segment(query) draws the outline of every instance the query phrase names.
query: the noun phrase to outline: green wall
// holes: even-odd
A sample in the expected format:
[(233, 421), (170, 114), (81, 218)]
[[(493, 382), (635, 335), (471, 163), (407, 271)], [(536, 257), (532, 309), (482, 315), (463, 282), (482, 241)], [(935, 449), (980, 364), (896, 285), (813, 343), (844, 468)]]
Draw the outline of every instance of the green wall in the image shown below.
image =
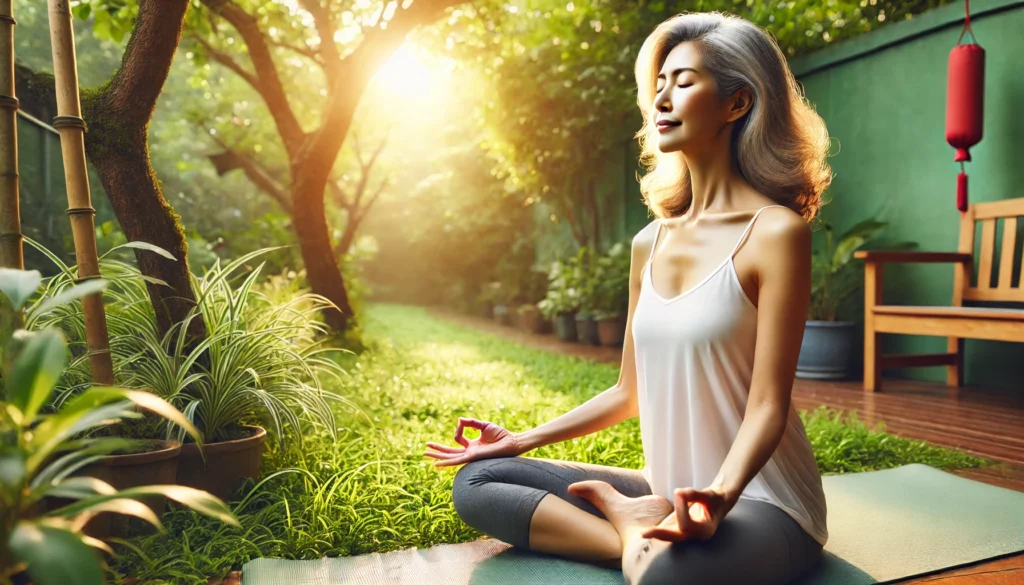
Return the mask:
[[(946, 5), (911, 20), (897, 23), (790, 63), (809, 99), (826, 122), (835, 143), (830, 161), (835, 176), (823, 214), (841, 230), (873, 214), (890, 223), (887, 238), (915, 241), (923, 251), (956, 251), (959, 217), (955, 204), (955, 186), (959, 165), (953, 161), (954, 150), (945, 141), (945, 101), (948, 55), (960, 35), (963, 5)], [(983, 140), (971, 150), (973, 161), (967, 164), (971, 202), (1024, 197), (1024, 160), (1020, 151), (1024, 134), (1024, 71), (1021, 59), (1024, 49), (1024, 1), (972, 1), (972, 24), (977, 41), (986, 51)], [(966, 383), (1007, 388), (1024, 387), (1024, 344), (967, 340)], [(950, 304), (953, 267), (903, 264), (886, 268), (885, 302), (893, 304)], [(887, 335), (882, 337), (884, 351), (892, 353), (945, 352), (944, 338)], [(922, 368), (885, 372), (886, 376), (944, 380), (944, 368)]]
[[(948, 55), (960, 34), (964, 5), (957, 3), (932, 10), (907, 21), (897, 22), (790, 63), (808, 97), (825, 120), (835, 144), (830, 162), (835, 177), (822, 212), (840, 231), (871, 215), (890, 222), (885, 239), (917, 242), (922, 251), (956, 251), (960, 216), (955, 206), (955, 186), (959, 165), (953, 161), (954, 150), (945, 141), (945, 98)], [(1024, 197), (1024, 51), (1024, 0), (977, 0), (972, 3), (972, 23), (977, 41), (986, 50), (984, 139), (970, 151), (974, 160), (967, 164), (972, 202)], [(602, 207), (608, 210), (603, 245), (631, 237), (650, 221), (636, 181), (638, 149), (632, 135), (640, 125), (638, 116), (623, 128), (623, 142), (597, 171), (602, 174)], [(952, 266), (900, 264), (886, 269), (885, 302), (896, 304), (949, 305), (952, 292)], [(966, 384), (1008, 388), (1024, 388), (1024, 344), (967, 340)], [(547, 226), (537, 246), (538, 265), (576, 248), (566, 228), (549, 224), (547, 210), (538, 208), (538, 222)], [(886, 353), (945, 352), (945, 338), (885, 335), (882, 344)], [(944, 368), (920, 368), (885, 372), (885, 376), (944, 381)], [(862, 297), (850, 300), (844, 316), (862, 322)], [(1024, 244), (1024, 224), (1018, 242)]]

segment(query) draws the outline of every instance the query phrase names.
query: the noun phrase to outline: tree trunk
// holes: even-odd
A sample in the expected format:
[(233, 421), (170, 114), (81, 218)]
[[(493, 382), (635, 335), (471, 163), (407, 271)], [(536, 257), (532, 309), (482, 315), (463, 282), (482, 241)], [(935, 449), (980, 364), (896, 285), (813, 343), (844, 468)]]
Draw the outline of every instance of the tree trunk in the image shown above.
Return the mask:
[[(147, 289), (156, 314), (159, 331), (164, 334), (174, 325), (184, 321), (196, 303), (187, 262), (187, 244), (178, 216), (164, 198), (149, 159), (146, 128), (127, 128), (111, 113), (105, 94), (98, 94), (85, 103), (85, 117), (91, 126), (86, 143), (88, 154), (100, 177), (122, 230), (129, 241), (143, 241), (162, 248), (176, 258), (172, 261), (150, 251), (134, 250), (141, 274), (167, 282), (167, 286), (147, 282)], [(189, 334), (193, 341), (205, 337), (205, 327), (202, 318), (190, 321)], [(110, 148), (115, 143), (119, 148)]]
[(325, 322), (337, 332), (345, 331), (354, 315), (340, 270), (332, 248), (325, 214), (324, 193), (328, 177), (329, 165), (320, 164), (315, 155), (296, 165), (291, 174), (294, 178), (292, 195), (293, 207), (292, 222), (299, 242), (308, 281), (313, 292), (330, 300), (337, 307), (324, 310)]

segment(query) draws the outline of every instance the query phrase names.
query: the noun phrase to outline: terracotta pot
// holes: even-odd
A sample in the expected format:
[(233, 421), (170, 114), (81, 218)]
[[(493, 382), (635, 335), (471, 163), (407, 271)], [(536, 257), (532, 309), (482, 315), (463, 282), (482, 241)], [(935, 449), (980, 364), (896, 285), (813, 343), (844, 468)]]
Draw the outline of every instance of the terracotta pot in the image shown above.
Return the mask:
[(521, 328), (531, 333), (538, 334), (542, 332), (544, 325), (542, 318), (539, 311), (536, 306), (527, 306), (519, 310), (520, 324)]
[(601, 345), (611, 347), (618, 347), (623, 345), (625, 333), (626, 321), (626, 316), (617, 316), (612, 318), (601, 319), (597, 321), (598, 334)]
[[(145, 452), (120, 455), (109, 455), (75, 472), (76, 476), (91, 477), (104, 481), (119, 491), (129, 488), (150, 485), (174, 485), (182, 446), (176, 442), (160, 440), (148, 440), (156, 448)], [(110, 513), (102, 513), (91, 519), (84, 528), (85, 533), (96, 538), (105, 539), (125, 535), (132, 517)], [(159, 518), (166, 505), (167, 498), (160, 496), (139, 499), (154, 511)], [(71, 503), (71, 500), (53, 498), (48, 501), (48, 508), (52, 510)]]
[(198, 447), (193, 443), (182, 445), (176, 483), (206, 491), (225, 501), (229, 500), (236, 490), (241, 487), (246, 478), (256, 479), (259, 475), (266, 436), (266, 430), (261, 427), (247, 425), (242, 427), (250, 430), (252, 434), (245, 438), (221, 442), (204, 444), (206, 459), (205, 468)]

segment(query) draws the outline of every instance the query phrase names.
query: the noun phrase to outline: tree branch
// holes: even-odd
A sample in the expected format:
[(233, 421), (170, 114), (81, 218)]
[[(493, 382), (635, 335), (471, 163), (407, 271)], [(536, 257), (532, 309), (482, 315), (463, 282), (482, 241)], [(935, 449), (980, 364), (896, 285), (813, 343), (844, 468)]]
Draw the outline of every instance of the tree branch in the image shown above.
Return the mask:
[(189, 35), (203, 47), (211, 59), (229, 69), (244, 80), (258, 92), (260, 91), (259, 81), (255, 74), (248, 71), (228, 54), (214, 47), (207, 41), (198, 35)]
[(130, 39), (125, 50), (121, 66), (112, 78), (106, 91), (113, 113), (132, 125), (145, 125), (149, 122), (168, 76), (171, 64), (179, 44), (189, 0), (140, 0), (139, 10)]
[(273, 177), (270, 172), (266, 171), (254, 158), (235, 149), (228, 145), (216, 135), (212, 135), (213, 140), (225, 151), (209, 156), (215, 167), (219, 177), (240, 167), (252, 183), (276, 200), (285, 212), (291, 215), (292, 207), (290, 199), (287, 193)]
[(268, 39), (268, 44), (271, 46), (282, 48), (293, 52), (297, 54), (308, 58), (318, 64), (323, 65), (322, 61), (319, 58), (319, 54), (317, 50), (306, 46), (300, 46), (270, 39)]
[(341, 56), (334, 39), (336, 29), (329, 8), (321, 5), (320, 0), (300, 0), (300, 5), (314, 18), (314, 24), (320, 40), (319, 53), (322, 59), (328, 87), (334, 87), (338, 84), (342, 61)]
[(268, 45), (267, 38), (259, 27), (257, 19), (248, 13), (232, 0), (201, 0), (210, 10), (223, 18), (234, 27), (246, 44), (258, 82), (254, 86), (266, 103), (289, 155), (293, 155), (303, 147), (305, 140), (305, 135), (289, 102)]
[[(363, 28), (363, 39), (357, 48), (344, 58), (338, 83), (329, 86), (327, 99), (324, 104), (322, 115), (323, 123), (311, 140), (309, 148), (317, 152), (337, 152), (345, 139), (359, 97), (374, 74), (394, 53), (404, 41), (409, 32), (417, 26), (432, 22), (448, 7), (463, 3), (467, 0), (416, 0), (407, 8), (401, 8), (401, 3), (392, 18), (385, 23), (377, 22), (372, 26)], [(319, 173), (328, 174), (329, 168), (312, 169)]]

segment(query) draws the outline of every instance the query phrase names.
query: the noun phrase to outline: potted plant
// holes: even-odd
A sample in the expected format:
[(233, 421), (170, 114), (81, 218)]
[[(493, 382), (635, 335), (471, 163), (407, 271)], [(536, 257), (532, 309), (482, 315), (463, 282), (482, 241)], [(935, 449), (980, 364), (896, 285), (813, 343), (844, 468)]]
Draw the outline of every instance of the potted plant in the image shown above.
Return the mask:
[(592, 250), (583, 246), (575, 256), (568, 261), (571, 268), (571, 280), (575, 289), (579, 291), (579, 307), (575, 315), (576, 341), (582, 344), (599, 345), (600, 341), (598, 337), (596, 321), (594, 317), (595, 279), (593, 277), (594, 263), (593, 259), (594, 255)]
[(594, 316), (597, 323), (597, 332), (601, 345), (613, 347), (621, 346), (624, 340), (629, 297), (629, 277), (631, 254), (629, 243), (619, 242), (612, 247), (608, 253), (597, 258), (594, 273), (595, 288), (594, 295)]
[[(888, 223), (868, 218), (858, 223), (837, 238), (830, 223), (823, 220), (824, 245), (812, 254), (812, 276), (811, 299), (805, 332), (798, 360), (796, 377), (807, 379), (841, 379), (848, 376), (851, 365), (851, 358), (857, 350), (858, 324), (853, 321), (839, 319), (840, 311), (845, 300), (860, 289), (863, 270), (859, 262), (853, 262), (853, 253), (871, 244)], [(914, 243), (904, 242), (884, 246), (888, 249), (906, 249), (916, 247)]]
[(574, 316), (580, 305), (580, 291), (575, 285), (575, 271), (570, 262), (556, 261), (551, 264), (548, 274), (548, 287), (545, 298), (538, 303), (538, 308), (544, 317), (553, 321), (555, 333), (558, 339), (565, 341), (575, 341), (577, 336)]
[[(139, 518), (162, 530), (158, 515), (143, 502), (152, 497), (169, 498), (218, 520), (240, 526), (223, 502), (202, 491), (175, 485), (151, 485), (121, 490), (83, 472), (99, 456), (131, 448), (135, 442), (115, 437), (89, 437), (89, 431), (121, 420), (140, 416), (136, 409), (143, 408), (169, 420), (198, 439), (198, 431), (175, 407), (150, 393), (116, 388), (89, 388), (74, 397), (58, 412), (47, 412), (56, 383), (67, 362), (67, 350), (62, 333), (52, 328), (36, 332), (3, 328), (3, 394), (0, 398), (0, 582), (30, 580), (37, 585), (62, 585), (69, 583), (100, 585), (104, 582), (100, 561), (93, 548), (113, 552), (102, 540), (82, 533), (95, 515), (106, 512)], [(1, 269), (0, 282), (7, 317), (21, 310), (41, 280), (40, 273)], [(54, 305), (95, 292), (100, 282), (91, 281), (48, 301)], [(72, 502), (47, 511), (43, 499), (61, 498)]]
[[(316, 318), (326, 299), (305, 293), (284, 302), (271, 302), (255, 284), (263, 268), (260, 264), (233, 286), (230, 278), (267, 249), (247, 254), (224, 266), (217, 263), (194, 282), (200, 299), (188, 318), (161, 336), (145, 287), (146, 281), (133, 266), (113, 261), (101, 263), (101, 270), (110, 277), (111, 287), (106, 297), (115, 374), (123, 387), (149, 391), (180, 408), (205, 439), (204, 452), (179, 429), (160, 420), (146, 419), (127, 429), (136, 438), (173, 440), (182, 443), (175, 479), (180, 484), (202, 489), (227, 501), (246, 480), (258, 478), (268, 427), (281, 444), (289, 437), (302, 441), (302, 418), (335, 434), (334, 414), (328, 401), (348, 402), (323, 388), (320, 379), (328, 374), (340, 375), (345, 372), (324, 353), (337, 350), (321, 347), (316, 338), (326, 335), (326, 326)], [(80, 315), (54, 315), (50, 318), (65, 331), (80, 331)], [(192, 319), (202, 319), (208, 335), (201, 341), (191, 340), (187, 332)], [(61, 395), (72, 395), (82, 373), (62, 379)]]
[(547, 283), (547, 273), (532, 268), (525, 279), (521, 292), (524, 302), (518, 306), (519, 326), (530, 333), (539, 334), (548, 332), (551, 322), (542, 315), (537, 303), (545, 297)]

